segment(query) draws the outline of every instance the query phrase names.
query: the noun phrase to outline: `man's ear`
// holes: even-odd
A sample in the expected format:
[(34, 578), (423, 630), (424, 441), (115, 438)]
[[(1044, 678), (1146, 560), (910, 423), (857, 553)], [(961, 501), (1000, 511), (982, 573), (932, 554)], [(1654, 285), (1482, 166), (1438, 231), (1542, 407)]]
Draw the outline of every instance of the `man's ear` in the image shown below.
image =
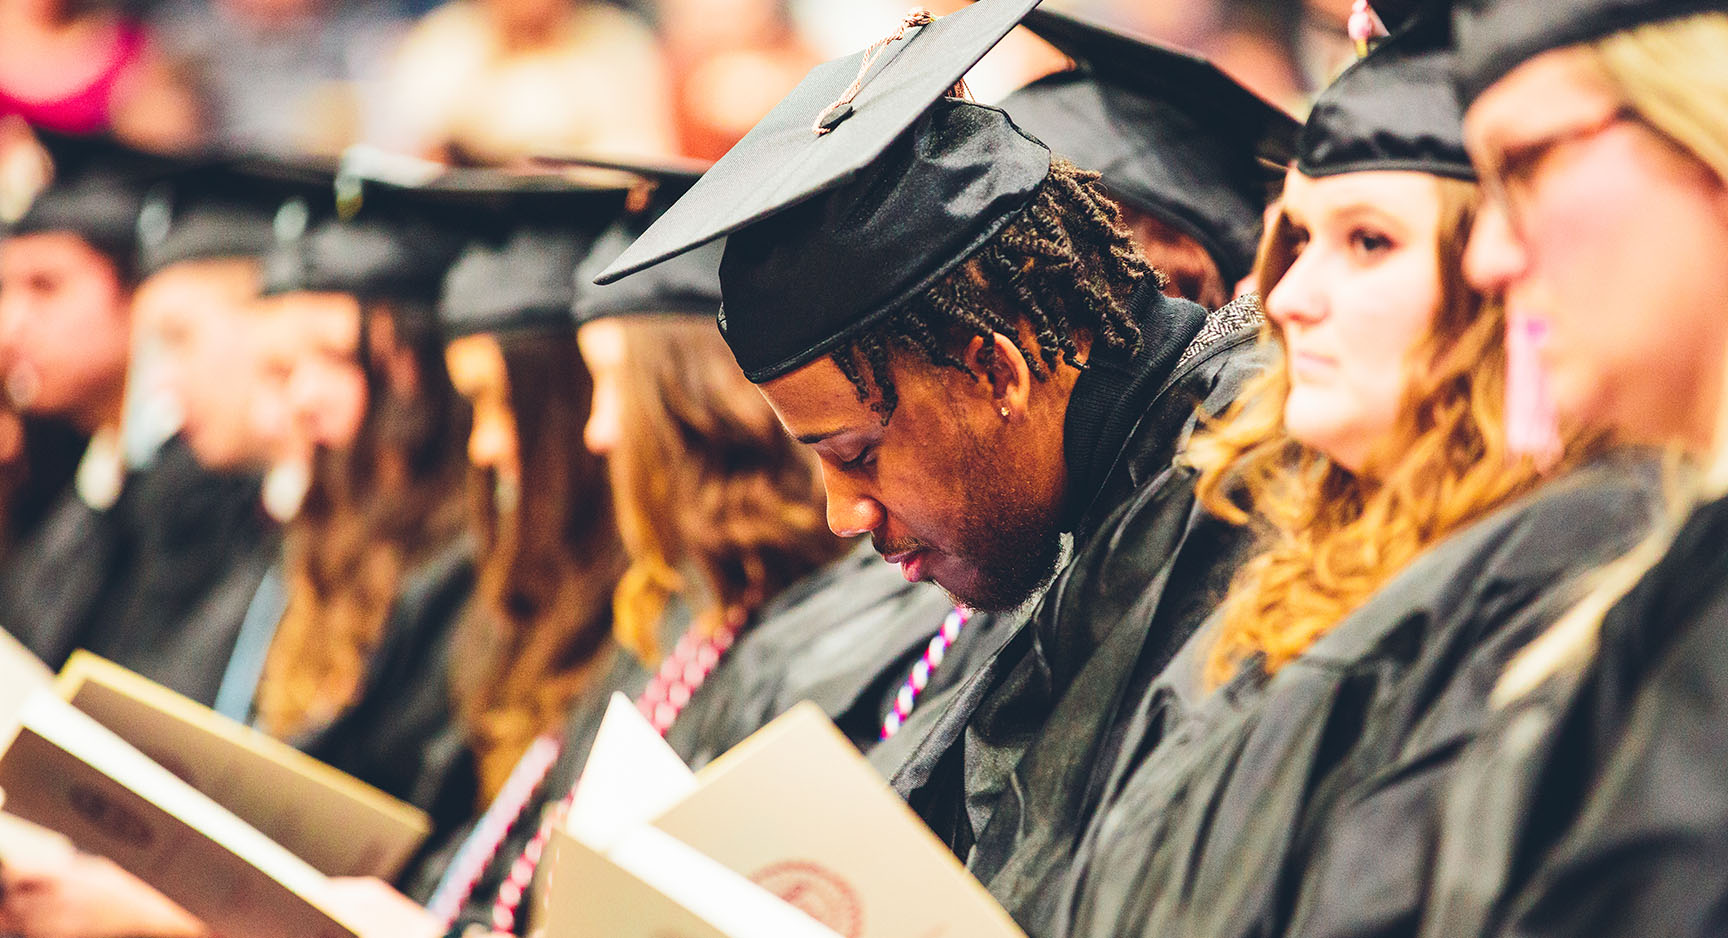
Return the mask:
[(990, 395), (992, 405), (1006, 419), (1022, 417), (1027, 413), (1034, 375), (1023, 353), (1016, 343), (999, 333), (993, 333), (988, 340), (983, 337), (973, 337), (962, 354), (963, 361), (972, 371), (980, 376)]

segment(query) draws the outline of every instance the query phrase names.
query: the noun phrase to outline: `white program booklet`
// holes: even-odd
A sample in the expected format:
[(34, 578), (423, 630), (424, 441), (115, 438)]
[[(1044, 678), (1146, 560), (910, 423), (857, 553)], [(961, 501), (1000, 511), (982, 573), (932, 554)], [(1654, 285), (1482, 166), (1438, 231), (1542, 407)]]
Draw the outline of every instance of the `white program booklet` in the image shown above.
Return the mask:
[(1012, 919), (895, 794), (816, 706), (799, 705), (696, 774), (690, 773), (641, 715), (620, 698), (609, 710), (568, 817), (555, 831), (541, 893), (541, 910), (548, 938), (1024, 938)]

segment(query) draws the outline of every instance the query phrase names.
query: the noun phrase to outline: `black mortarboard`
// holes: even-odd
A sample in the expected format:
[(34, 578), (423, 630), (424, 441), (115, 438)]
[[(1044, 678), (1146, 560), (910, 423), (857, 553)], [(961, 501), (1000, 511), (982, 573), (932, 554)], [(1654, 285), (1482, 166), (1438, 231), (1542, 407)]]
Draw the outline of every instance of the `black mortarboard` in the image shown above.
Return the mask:
[(561, 190), (546, 189), (537, 179), (535, 195), (516, 206), (506, 199), (500, 204), (506, 223), (494, 232), (471, 240), (446, 277), (439, 309), (446, 340), (470, 334), (571, 329), (570, 309), (575, 297), (574, 272), (595, 246), (598, 233), (620, 216), (627, 191), (606, 186), (597, 189), (576, 181), (565, 181)]
[(865, 51), (818, 66), (599, 278), (605, 283), (723, 237), (728, 238), (720, 273), (725, 302), (719, 325), (741, 368), (753, 382), (769, 380), (811, 361), (914, 296), (973, 254), (1027, 205), (1049, 172), (1049, 151), (996, 109), (944, 96), (1036, 4), (1037, 0), (984, 0)]
[(204, 159), (179, 168), (149, 188), (138, 218), (139, 267), (146, 275), (183, 261), (230, 257), (261, 257), (272, 247), (277, 214), (284, 201), (293, 198), (315, 199), (329, 191), (334, 167), (310, 161), (290, 162), (251, 157)]
[(593, 212), (615, 211), (625, 196), (622, 189), (595, 190), (575, 187), (556, 177), (519, 176), (492, 170), (453, 170), (411, 185), (366, 178), (345, 170), (337, 176), (334, 198), (326, 198), (325, 210), (314, 207), (301, 231), (284, 224), (265, 264), (265, 293), (313, 291), (346, 293), (361, 297), (437, 302), (456, 258), (475, 239), (505, 240), (513, 226), (543, 225), (554, 228)]
[(574, 274), (574, 293), (566, 317), (573, 316), (576, 325), (601, 318), (642, 315), (695, 315), (714, 318), (720, 307), (719, 267), (725, 244), (723, 238), (602, 286), (592, 280), (616, 259), (676, 200), (694, 184), (709, 165), (696, 162), (621, 163), (614, 160), (556, 159), (565, 166), (619, 169), (628, 171), (645, 183), (633, 200), (632, 211), (618, 219), (601, 235)]
[(1723, 0), (1455, 0), (1454, 25), (1458, 53), (1457, 78), (1466, 105), (1523, 62), (1541, 53), (1598, 39), (1621, 30), (1710, 11), (1728, 11), (1728, 3)]
[(1256, 254), (1269, 189), (1293, 157), (1299, 121), (1253, 93), (1205, 59), (1064, 14), (1037, 9), (1025, 19), (1026, 26), (1076, 61), (1077, 69), (1042, 78), (1000, 102), (1017, 124), (1081, 167), (1101, 174), (1107, 187), (1121, 202), (1155, 217), (1198, 241), (1217, 263), (1227, 284), (1246, 277)]
[(620, 220), (597, 240), (588, 259), (576, 270), (574, 299), (568, 314), (574, 316), (577, 325), (602, 318), (625, 316), (691, 315), (713, 318), (721, 307), (719, 269), (726, 242), (714, 241), (649, 268), (600, 286), (592, 279), (639, 236), (645, 227), (640, 218)]
[(1450, 79), (1454, 64), (1447, 19), (1436, 7), (1432, 15), (1415, 15), (1403, 29), (1378, 44), (1366, 57), (1352, 65), (1319, 95), (1300, 136), (1296, 168), (1306, 176), (1317, 177), (1364, 171), (1404, 170), (1473, 181), (1477, 178), (1463, 143), (1462, 108)]
[(113, 259), (123, 271), (132, 271), (136, 258), (139, 213), (147, 187), (171, 164), (166, 158), (144, 153), (104, 137), (80, 137), (41, 132), (37, 136), (52, 165), (52, 181), (25, 200), (24, 212), (17, 218), (0, 220), (0, 236), (62, 230), (77, 235)]

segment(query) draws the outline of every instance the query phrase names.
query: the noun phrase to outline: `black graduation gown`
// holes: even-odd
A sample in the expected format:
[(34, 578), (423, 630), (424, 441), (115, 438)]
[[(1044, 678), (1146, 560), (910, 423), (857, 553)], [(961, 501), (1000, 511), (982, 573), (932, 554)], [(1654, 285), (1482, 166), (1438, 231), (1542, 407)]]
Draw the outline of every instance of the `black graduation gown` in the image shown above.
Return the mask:
[(1098, 354), (1076, 384), (1066, 426), (1074, 543), (1071, 561), (995, 652), (950, 698), (892, 773), (894, 787), (1013, 913), (1032, 929), (1049, 906), (1041, 897), (1069, 856), (1098, 790), (1093, 768), (1107, 763), (1142, 676), (1156, 673), (1221, 593), (1236, 533), (1194, 524), (1192, 473), (1170, 467), (1197, 422), (1196, 411), (1221, 412), (1260, 367), (1258, 304), (1240, 301), (1210, 316), (1192, 304), (1163, 297), (1148, 285), (1135, 295), (1134, 310), (1146, 338), (1141, 353), (1133, 362)]
[(1497, 715), (1494, 726), (1467, 751), (1448, 800), (1424, 935), (1637, 936), (1719, 935), (1728, 932), (1728, 739), (1728, 627), (1728, 499), (1695, 510), (1664, 557), (1603, 619), (1596, 654), (1584, 667), (1564, 670)]
[(4, 530), (0, 537), (0, 561), (9, 560), (12, 550), (29, 540), (50, 511), (57, 507), (72, 485), (81, 456), (87, 448), (90, 438), (61, 421), (28, 416), (23, 418), (23, 453), (21, 463), (8, 471), (22, 474), (6, 497), (7, 503), (4, 507)]
[(473, 816), (477, 784), (472, 759), (455, 719), (449, 674), (452, 640), (466, 613), (476, 584), (473, 540), (463, 534), (410, 569), (404, 577), (384, 625), (381, 641), (369, 662), (353, 702), (329, 723), (305, 732), (291, 742), (302, 751), (428, 813), (434, 824), (428, 843), (437, 843)]
[(92, 509), (69, 490), (29, 544), (20, 549), (0, 586), (0, 621), (51, 667), (59, 667), (75, 648), (88, 649), (207, 705), (213, 702), (242, 621), (258, 585), (279, 550), (279, 531), (262, 513), (256, 477), (219, 474), (200, 468), (183, 440), (176, 436), (163, 445), (149, 466), (128, 474), (118, 501), (106, 510)]
[(866, 542), (839, 559), (810, 574), (777, 595), (739, 637), (682, 711), (666, 736), (669, 743), (693, 767), (701, 767), (801, 701), (815, 702), (862, 750), (876, 741), (880, 731), (880, 702), (889, 683), (897, 687), (953, 607), (944, 592), (929, 584), (908, 584), (895, 567), (883, 562)]
[(1198, 675), (1213, 641), (1208, 629), (1182, 651), (1185, 666), (1168, 673), (1117, 776), (1074, 871), (1062, 918), (1070, 936), (1145, 935), (1269, 936), (1287, 933), (1296, 889), (1315, 837), (1339, 822), (1328, 815), (1346, 790), (1341, 814), (1369, 828), (1341, 832), (1348, 850), (1329, 857), (1333, 873), (1365, 877), (1339, 883), (1331, 899), (1373, 910), (1410, 885), (1398, 877), (1399, 858), (1383, 860), (1372, 852), (1399, 844), (1397, 824), (1383, 812), (1410, 807), (1393, 781), (1419, 772), (1485, 701), (1457, 688), (1474, 688), (1547, 620), (1520, 615), (1636, 542), (1659, 509), (1651, 476), (1609, 463), (1579, 472), (1490, 515), (1422, 555), (1359, 609), (1268, 680), (1255, 662), (1217, 693), (1198, 693)]

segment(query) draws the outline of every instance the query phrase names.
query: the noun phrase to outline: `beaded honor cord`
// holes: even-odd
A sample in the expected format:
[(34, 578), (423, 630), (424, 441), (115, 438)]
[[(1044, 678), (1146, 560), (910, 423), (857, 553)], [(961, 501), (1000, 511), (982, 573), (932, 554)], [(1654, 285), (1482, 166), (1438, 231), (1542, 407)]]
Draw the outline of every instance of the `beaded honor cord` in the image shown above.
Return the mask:
[(914, 665), (910, 675), (902, 685), (894, 700), (892, 708), (884, 720), (879, 736), (884, 741), (896, 734), (910, 715), (931, 677), (940, 666), (952, 645), (971, 618), (972, 611), (957, 606), (944, 620), (938, 633), (930, 639), (924, 654)]
[[(694, 628), (687, 631), (639, 698), (637, 706), (662, 736), (668, 732), (677, 718), (731, 646), (744, 621), (743, 615), (730, 616), (725, 626), (712, 636), (697, 639)], [(560, 801), (558, 810), (548, 814), (523, 852), (512, 866), (493, 905), (492, 928), (505, 934), (513, 931), (518, 911), (550, 838), (553, 818), (565, 814), (574, 800), (576, 789), (573, 785)]]
[[(444, 922), (448, 930), (530, 800), (550, 772), (563, 746), (559, 738), (544, 734), (532, 744), (462, 848), (427, 907)], [(699, 639), (694, 628), (687, 631), (639, 697), (637, 707), (661, 735), (665, 735), (733, 643), (746, 618), (736, 614), (717, 634)], [(574, 800), (575, 786), (560, 799), (558, 811), (549, 812), (499, 888), (492, 910), (492, 928), (508, 934), (513, 930), (520, 905), (550, 839), (552, 818), (563, 814)]]

